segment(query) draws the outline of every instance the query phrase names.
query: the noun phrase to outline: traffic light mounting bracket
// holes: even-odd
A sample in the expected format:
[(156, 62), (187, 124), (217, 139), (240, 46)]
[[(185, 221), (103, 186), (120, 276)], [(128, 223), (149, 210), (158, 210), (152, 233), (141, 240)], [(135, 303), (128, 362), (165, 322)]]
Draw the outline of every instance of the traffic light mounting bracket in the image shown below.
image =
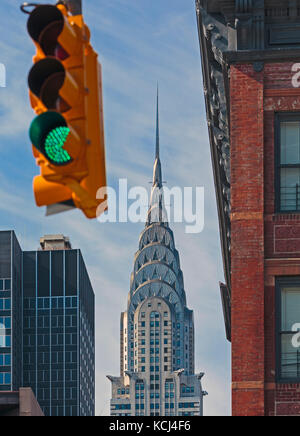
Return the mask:
[(82, 13), (82, 0), (65, 0), (65, 2), (69, 10), (71, 15), (81, 15)]
[[(71, 15), (75, 16), (77, 15), (81, 15), (82, 13), (82, 0), (58, 0), (56, 4), (65, 4), (67, 7)], [(32, 3), (24, 2), (20, 7), (22, 12), (23, 12), (27, 14), (31, 13), (26, 9), (29, 8), (34, 7), (40, 5), (37, 3)]]

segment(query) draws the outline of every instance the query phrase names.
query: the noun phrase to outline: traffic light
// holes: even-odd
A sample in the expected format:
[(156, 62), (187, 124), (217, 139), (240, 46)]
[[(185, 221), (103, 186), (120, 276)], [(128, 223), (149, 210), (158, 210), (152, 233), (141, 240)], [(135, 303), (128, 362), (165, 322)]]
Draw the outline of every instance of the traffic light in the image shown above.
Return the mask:
[(29, 73), (28, 82), (31, 105), (37, 115), (30, 127), (30, 137), (33, 147), (33, 154), (40, 169), (40, 175), (34, 178), (33, 188), (37, 206), (47, 206), (50, 214), (72, 207), (80, 208), (88, 218), (96, 218), (99, 205), (107, 199), (97, 200), (97, 190), (106, 186), (106, 179), (101, 67), (98, 61), (98, 56), (90, 44), (90, 32), (84, 21), (82, 14), (72, 15), (64, 2), (59, 2), (55, 5), (34, 5), (30, 12), (27, 25), (28, 31), (36, 46), (36, 53), (33, 59), (34, 64)]

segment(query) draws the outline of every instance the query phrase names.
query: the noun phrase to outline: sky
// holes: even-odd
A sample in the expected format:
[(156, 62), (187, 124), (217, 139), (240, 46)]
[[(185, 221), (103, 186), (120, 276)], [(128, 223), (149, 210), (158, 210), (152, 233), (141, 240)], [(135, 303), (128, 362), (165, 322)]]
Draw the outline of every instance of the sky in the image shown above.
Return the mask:
[[(185, 224), (172, 225), (184, 275), (188, 306), (195, 311), (196, 372), (205, 372), (203, 387), (209, 394), (205, 399), (204, 414), (209, 416), (230, 415), (230, 345), (226, 340), (220, 293), (218, 283), (223, 280), (223, 272), (217, 214), (206, 120), (195, 8), (195, 0), (84, 0), (84, 15), (92, 34), (92, 43), (99, 56), (103, 71), (104, 109), (108, 185), (117, 188), (119, 179), (128, 179), (128, 187), (143, 186), (148, 188), (152, 176), (155, 148), (155, 133), (156, 89), (158, 81), (160, 93), (160, 135), (163, 176), (169, 186), (190, 187), (203, 186), (205, 190), (205, 228), (200, 234), (185, 234)], [(1, 158), (0, 185), (0, 230), (15, 230), (23, 250), (38, 249), (39, 238), (45, 234), (64, 234), (70, 237), (73, 248), (81, 248), (96, 296), (96, 415), (109, 415), (111, 387), (106, 375), (119, 375), (120, 367), (119, 356), (120, 314), (126, 307), (134, 255), (138, 248), (139, 235), (145, 226), (141, 223), (103, 223), (88, 220), (78, 210), (46, 218), (44, 209), (35, 206), (32, 190), (32, 178), (40, 172), (31, 153), (28, 130), (34, 115), (28, 100), (27, 76), (32, 64), (34, 46), (26, 30), (27, 16), (19, 11), (20, 0), (0, 0), (0, 24), (2, 31), (0, 43), (0, 62), (6, 66), (7, 86), (0, 89), (0, 154)]]

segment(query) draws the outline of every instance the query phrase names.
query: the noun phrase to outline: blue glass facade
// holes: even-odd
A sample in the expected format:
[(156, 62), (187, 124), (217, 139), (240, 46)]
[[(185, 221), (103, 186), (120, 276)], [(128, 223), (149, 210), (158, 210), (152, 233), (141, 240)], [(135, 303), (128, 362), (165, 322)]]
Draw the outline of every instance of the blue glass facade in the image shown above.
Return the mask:
[(82, 257), (79, 250), (61, 250), (51, 251), (24, 252), (24, 329), (23, 333), (24, 349), (24, 386), (31, 386), (40, 405), (46, 416), (94, 416), (94, 399), (95, 395), (94, 382), (94, 295)]
[(22, 375), (22, 252), (14, 233), (10, 231), (0, 232), (0, 391), (9, 391), (16, 390), (21, 385)]
[[(0, 304), (0, 391), (8, 391), (12, 390), (12, 354), (11, 341), (12, 329), (11, 296), (11, 290), (10, 279), (1, 279)], [(3, 284), (7, 283), (5, 290)]]
[(95, 416), (95, 338), (94, 313), (94, 294), (80, 250), (62, 250), (22, 252), (13, 232), (0, 232), (0, 391), (9, 391), (16, 390), (20, 387), (31, 387), (43, 411), (46, 416)]

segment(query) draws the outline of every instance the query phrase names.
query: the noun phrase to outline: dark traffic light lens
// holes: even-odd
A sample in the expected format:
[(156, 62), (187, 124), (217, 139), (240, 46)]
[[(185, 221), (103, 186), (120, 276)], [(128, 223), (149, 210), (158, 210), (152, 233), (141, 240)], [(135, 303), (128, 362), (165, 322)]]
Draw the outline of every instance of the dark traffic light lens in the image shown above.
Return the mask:
[(38, 43), (39, 43), (45, 54), (48, 55), (53, 56), (58, 43), (58, 39), (64, 27), (64, 19), (63, 15), (59, 9), (54, 5), (38, 5), (31, 13), (27, 24), (29, 33), (32, 38)]
[(28, 78), (28, 82), (31, 92), (41, 99), (43, 103), (48, 109), (63, 112), (70, 110), (70, 107), (60, 95), (60, 91), (65, 82), (66, 76), (66, 71), (62, 63), (58, 59), (47, 57), (36, 63), (31, 69)]
[(62, 126), (54, 129), (49, 132), (45, 140), (45, 152), (50, 161), (59, 165), (70, 163), (72, 159), (66, 150), (63, 149), (64, 146), (70, 133), (70, 128)]

